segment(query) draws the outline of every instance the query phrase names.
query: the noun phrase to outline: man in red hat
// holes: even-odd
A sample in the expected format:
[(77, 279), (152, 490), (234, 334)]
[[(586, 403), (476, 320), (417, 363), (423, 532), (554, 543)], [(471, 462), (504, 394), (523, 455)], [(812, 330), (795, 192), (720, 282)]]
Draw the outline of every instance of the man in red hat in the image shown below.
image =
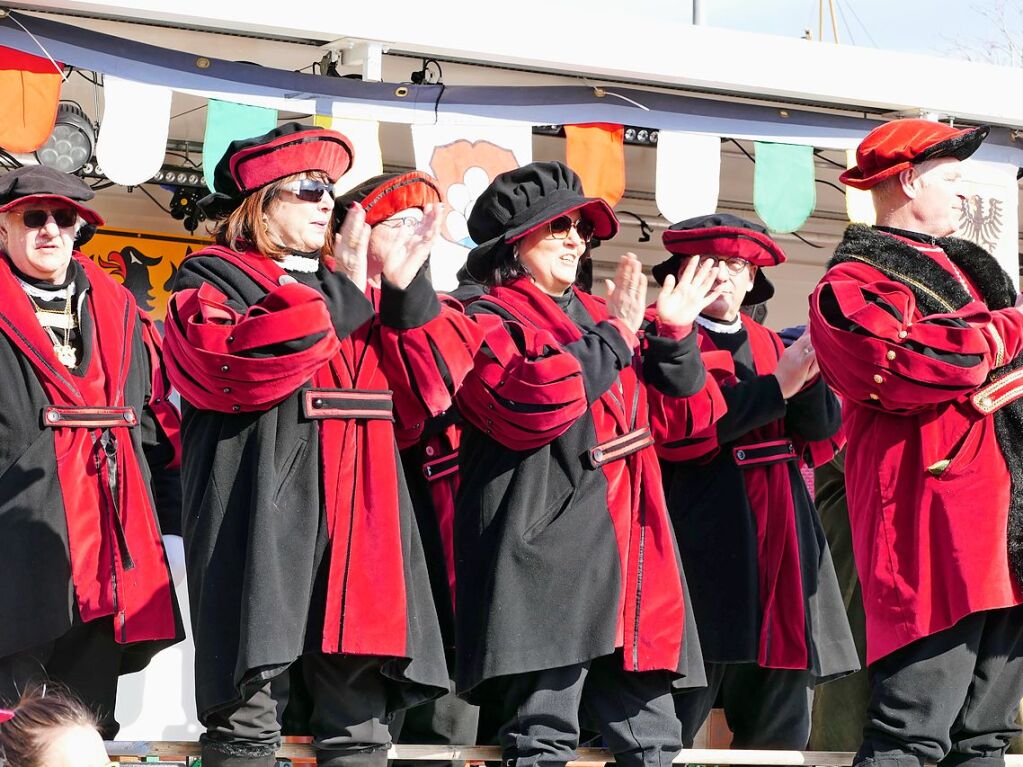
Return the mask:
[(101, 216), (84, 205), (95, 193), (77, 177), (40, 166), (19, 168), (0, 177), (0, 366), (6, 373), (0, 401), (0, 556), (4, 580), (0, 592), (0, 705), (15, 702), (30, 681), (54, 681), (65, 685), (99, 714), (103, 735), (112, 739), (119, 728), (114, 716), (118, 676), (143, 669), (154, 653), (184, 636), (161, 534), (181, 535), (178, 414), (166, 400), (158, 339), (129, 292), (73, 248), (82, 227), (103, 224)]
[[(685, 440), (667, 439), (658, 446), (667, 501), (689, 582), (706, 666), (708, 685), (675, 696), (675, 708), (683, 727), (683, 742), (689, 747), (713, 706), (723, 706), (737, 748), (806, 748), (810, 726), (810, 703), (815, 685), (859, 667), (830, 554), (799, 467), (827, 461), (839, 446), (840, 416), (838, 400), (819, 376), (813, 350), (805, 333), (785, 350), (781, 337), (741, 312), (742, 306), (763, 305), (775, 292), (764, 269), (782, 263), (786, 256), (762, 227), (724, 212), (675, 223), (662, 236), (670, 257), (652, 270), (659, 283), (699, 264), (712, 263), (721, 295), (696, 318), (699, 347), (724, 396), (728, 410), (717, 423)], [(657, 392), (650, 393), (654, 420), (662, 413)]]
[(938, 123), (915, 119), (893, 121), (872, 131), (857, 149), (857, 165), (841, 175), (844, 184), (872, 191), (878, 226), (850, 225), (810, 303), (810, 331), (822, 373), (843, 398), (847, 437), (846, 480), (854, 549), (865, 608), (871, 698), (857, 764), (914, 767), (923, 762), (998, 765), (1018, 727), (1014, 721), (1023, 686), (1023, 457), (1023, 321), (1015, 282), (984, 249), (954, 237), (963, 198), (959, 190), (960, 162), (972, 154), (987, 135), (987, 127), (957, 130)]

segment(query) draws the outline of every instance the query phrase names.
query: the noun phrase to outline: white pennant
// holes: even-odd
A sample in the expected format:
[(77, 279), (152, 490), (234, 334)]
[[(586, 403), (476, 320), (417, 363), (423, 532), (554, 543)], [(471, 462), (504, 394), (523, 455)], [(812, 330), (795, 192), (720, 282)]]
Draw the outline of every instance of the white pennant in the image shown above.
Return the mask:
[(717, 209), (720, 187), (721, 141), (720, 136), (669, 131), (658, 132), (656, 157), (655, 200), (659, 211), (671, 224), (696, 216), (714, 213)]
[(130, 81), (108, 75), (104, 79), (104, 96), (105, 104), (97, 142), (96, 157), (101, 170), (112, 181), (123, 186), (134, 186), (149, 180), (162, 168), (165, 158), (171, 109), (172, 90), (165, 87)]
[[(383, 172), (382, 153), (379, 134), (379, 121), (346, 118), (335, 114), (326, 126), (343, 134), (351, 141), (354, 151), (354, 161), (352, 167), (335, 185), (335, 194), (339, 195), (343, 194), (369, 178), (379, 175)], [(316, 121), (319, 125), (322, 119), (317, 117)]]
[[(876, 222), (876, 215), (871, 192), (867, 190), (862, 190), (846, 185), (846, 213), (851, 222), (872, 225)], [(846, 150), (846, 164), (847, 168), (855, 167), (857, 163), (855, 150)]]
[(1018, 198), (1017, 165), (1013, 163), (980, 160), (971, 158), (961, 164), (960, 189), (965, 197), (962, 211), (955, 236), (970, 240), (990, 252), (1011, 276), (1014, 285), (1018, 285)]

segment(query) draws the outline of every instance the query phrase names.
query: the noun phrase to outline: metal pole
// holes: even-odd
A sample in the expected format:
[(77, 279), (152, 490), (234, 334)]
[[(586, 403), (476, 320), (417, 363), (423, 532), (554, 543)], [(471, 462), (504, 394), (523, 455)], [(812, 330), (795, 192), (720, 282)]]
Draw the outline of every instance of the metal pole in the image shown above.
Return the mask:
[(704, 25), (704, 17), (702, 0), (692, 0), (692, 21), (693, 25)]
[(834, 0), (829, 0), (829, 4), (834, 40), (836, 44), (840, 43), (836, 15), (835, 3)]

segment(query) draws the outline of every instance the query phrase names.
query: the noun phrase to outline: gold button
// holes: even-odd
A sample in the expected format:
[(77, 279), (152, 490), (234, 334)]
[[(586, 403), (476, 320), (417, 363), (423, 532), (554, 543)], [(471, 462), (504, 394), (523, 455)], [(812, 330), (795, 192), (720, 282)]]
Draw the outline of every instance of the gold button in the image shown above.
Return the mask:
[(978, 403), (982, 408), (988, 408), (991, 406), (992, 402), (991, 398), (987, 396), (983, 396), (979, 398)]
[(876, 373), (873, 377), (874, 382), (878, 384), (882, 384), (884, 382), (884, 378), (880, 375)]
[(908, 335), (908, 331), (904, 330), (900, 331), (899, 330), (898, 337), (901, 339), (905, 339)]
[(896, 354), (893, 350), (889, 350), (886, 354), (886, 356), (887, 360), (891, 361), (895, 359), (896, 358)]
[(878, 401), (880, 398), (879, 394), (873, 392), (868, 395), (871, 400)]

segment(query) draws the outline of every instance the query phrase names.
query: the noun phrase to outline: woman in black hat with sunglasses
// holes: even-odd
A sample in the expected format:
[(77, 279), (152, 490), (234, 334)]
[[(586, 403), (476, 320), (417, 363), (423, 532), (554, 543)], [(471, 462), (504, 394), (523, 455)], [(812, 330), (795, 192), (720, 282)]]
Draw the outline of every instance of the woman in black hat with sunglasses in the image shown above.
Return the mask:
[[(185, 402), (185, 534), (195, 641), (197, 705), (204, 725), (203, 759), (207, 767), (270, 767), (280, 740), (278, 714), (288, 702), (288, 667), (301, 656), (302, 680), (312, 702), (309, 724), (319, 764), (334, 767), (383, 767), (390, 741), (387, 723), (395, 711), (443, 694), (448, 684), (441, 638), (419, 536), (398, 458), (395, 429), (409, 429), (450, 404), (452, 393), (438, 371), (451, 333), (451, 314), (440, 305), (422, 269), (439, 225), (439, 206), (430, 201), (414, 228), (397, 227), (376, 273), (369, 276), (366, 255), (370, 234), (361, 206), (350, 211), (339, 234), (333, 235), (333, 183), (351, 167), (352, 147), (340, 133), (290, 123), (263, 136), (232, 143), (216, 168), (222, 220), (215, 233), (217, 245), (190, 256), (181, 266), (165, 324), (174, 377)], [(470, 365), (473, 350), (461, 348), (462, 367)]]
[(456, 520), (458, 690), (470, 700), (502, 707), (501, 745), (505, 764), (560, 765), (575, 757), (582, 709), (623, 765), (668, 764), (682, 745), (671, 697), (676, 687), (703, 683), (701, 655), (687, 603), (685, 581), (664, 503), (659, 468), (648, 421), (646, 386), (659, 387), (674, 399), (672, 430), (678, 440), (716, 420), (723, 404), (713, 382), (707, 382), (692, 331), (692, 320), (712, 297), (710, 271), (692, 272), (661, 290), (641, 354), (638, 332), (644, 324), (646, 281), (636, 256), (623, 255), (606, 302), (572, 287), (591, 236), (606, 239), (617, 233), (618, 221), (604, 201), (585, 197), (578, 176), (562, 163), (536, 163), (499, 175), (476, 203), (469, 219), (469, 233), (480, 245), (470, 252), (467, 269), (489, 289), (467, 309), (485, 331), (485, 342), (457, 398), (467, 422), (461, 450), (461, 484)]

